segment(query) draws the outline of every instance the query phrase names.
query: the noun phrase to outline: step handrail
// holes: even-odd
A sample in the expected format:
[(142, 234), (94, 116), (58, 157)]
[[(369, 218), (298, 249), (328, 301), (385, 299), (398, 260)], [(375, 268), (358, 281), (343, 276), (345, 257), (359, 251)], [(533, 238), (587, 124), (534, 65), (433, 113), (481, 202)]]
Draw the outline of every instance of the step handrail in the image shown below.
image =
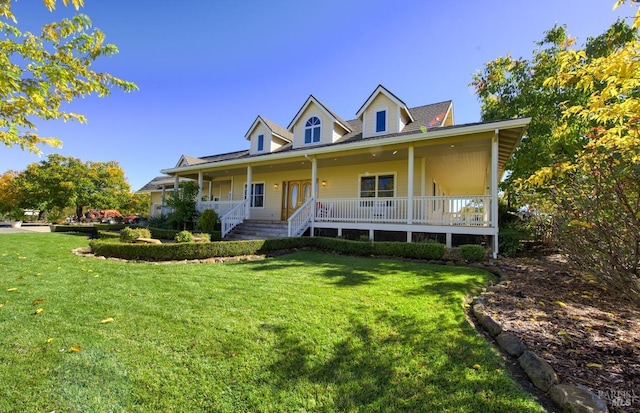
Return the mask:
[(221, 226), (221, 237), (223, 238), (237, 226), (243, 222), (248, 218), (247, 213), (247, 205), (250, 200), (246, 199), (230, 210), (220, 218)]
[(296, 212), (289, 217), (288, 222), (288, 237), (300, 237), (312, 223), (315, 212), (315, 198), (312, 197), (305, 202)]

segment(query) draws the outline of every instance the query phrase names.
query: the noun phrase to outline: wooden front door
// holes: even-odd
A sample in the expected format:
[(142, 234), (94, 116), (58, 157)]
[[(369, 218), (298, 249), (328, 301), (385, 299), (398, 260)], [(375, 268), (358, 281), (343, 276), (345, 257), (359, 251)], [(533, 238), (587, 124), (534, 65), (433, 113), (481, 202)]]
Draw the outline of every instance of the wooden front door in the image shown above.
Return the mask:
[(287, 181), (283, 182), (282, 201), (282, 220), (286, 220), (306, 201), (311, 197), (311, 180), (296, 180), (294, 181)]

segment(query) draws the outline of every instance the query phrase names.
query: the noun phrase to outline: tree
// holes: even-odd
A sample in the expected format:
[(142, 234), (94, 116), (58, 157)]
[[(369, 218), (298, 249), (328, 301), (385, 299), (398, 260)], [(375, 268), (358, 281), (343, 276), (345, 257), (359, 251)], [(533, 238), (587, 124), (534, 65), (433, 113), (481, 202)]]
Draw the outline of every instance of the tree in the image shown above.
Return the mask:
[(199, 191), (198, 184), (192, 181), (185, 181), (179, 184), (179, 190), (171, 193), (165, 204), (174, 210), (168, 216), (169, 224), (175, 229), (193, 229), (198, 214), (197, 209), (197, 196)]
[(574, 88), (584, 91), (589, 97), (586, 102), (566, 106), (559, 125), (554, 128), (552, 135), (555, 140), (562, 140), (574, 134), (575, 124), (589, 127), (583, 138), (587, 141), (572, 158), (541, 168), (530, 177), (520, 181), (521, 187), (531, 195), (527, 199), (539, 209), (552, 215), (558, 245), (570, 256), (575, 263), (607, 284), (634, 299), (640, 299), (640, 41), (636, 38), (603, 57), (590, 58), (585, 50), (566, 50), (558, 56), (560, 68), (557, 74), (546, 80), (545, 85), (555, 88)]
[[(122, 80), (109, 74), (94, 71), (91, 66), (98, 57), (115, 55), (118, 51), (114, 44), (104, 44), (105, 34), (97, 29), (92, 29), (92, 22), (88, 16), (79, 14), (70, 19), (66, 19), (43, 26), (40, 36), (20, 31), (16, 25), (17, 21), (11, 10), (11, 0), (2, 0), (0, 4), (0, 31), (4, 34), (0, 46), (0, 66), (2, 73), (0, 84), (0, 142), (10, 147), (17, 145), (23, 150), (40, 153), (39, 145), (59, 146), (62, 142), (57, 139), (38, 135), (32, 118), (39, 118), (44, 120), (55, 119), (87, 121), (83, 115), (60, 109), (63, 102), (71, 102), (78, 98), (96, 94), (100, 97), (109, 95), (112, 88), (119, 88), (125, 91), (132, 91), (138, 89), (134, 83)], [(56, 0), (42, 0), (51, 11), (56, 5)], [(71, 0), (77, 11), (83, 4), (84, 0)], [(66, 7), (70, 0), (61, 0)]]
[(126, 180), (124, 172), (117, 162), (84, 162), (76, 158), (53, 154), (48, 156), (47, 160), (31, 164), (16, 179), (20, 202), (22, 206), (46, 211), (56, 208), (61, 210), (69, 206), (75, 207), (77, 218), (82, 219), (84, 208), (89, 206), (100, 209), (114, 208), (119, 209), (129, 201), (130, 187)]
[[(508, 161), (506, 169), (511, 173), (502, 184), (510, 199), (517, 203), (517, 180), (527, 178), (541, 168), (563, 160), (571, 159), (586, 142), (584, 135), (587, 125), (581, 124), (574, 124), (561, 139), (556, 139), (552, 132), (554, 128), (561, 124), (564, 107), (587, 103), (590, 91), (568, 85), (557, 85), (545, 83), (548, 78), (556, 76), (561, 69), (560, 56), (575, 44), (575, 39), (569, 38), (565, 26), (556, 26), (545, 33), (543, 40), (537, 43), (531, 60), (521, 58), (515, 59), (510, 56), (500, 57), (487, 64), (482, 72), (474, 74), (472, 83), (481, 102), (481, 116), (484, 121), (522, 117), (532, 117), (526, 134), (513, 157)], [(604, 33), (597, 37), (588, 39), (584, 47), (587, 60), (608, 56), (620, 47), (630, 41), (638, 38), (638, 33), (622, 21), (617, 21)]]
[(129, 198), (125, 206), (124, 205), (121, 212), (125, 215), (141, 214), (145, 216), (149, 214), (150, 197), (150, 193), (129, 193)]
[(9, 170), (0, 176), (0, 217), (8, 213), (18, 207), (18, 199), (16, 195), (16, 191), (14, 182), (16, 177), (18, 176), (18, 172), (11, 170)]

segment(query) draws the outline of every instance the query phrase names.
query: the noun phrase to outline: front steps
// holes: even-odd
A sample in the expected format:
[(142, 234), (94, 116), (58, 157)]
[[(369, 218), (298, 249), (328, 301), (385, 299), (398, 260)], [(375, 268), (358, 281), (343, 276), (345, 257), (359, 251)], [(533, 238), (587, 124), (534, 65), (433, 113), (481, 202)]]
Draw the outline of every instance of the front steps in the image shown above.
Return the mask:
[(226, 235), (225, 240), (253, 240), (262, 239), (285, 238), (288, 236), (288, 221), (273, 221), (251, 220), (246, 220), (234, 228), (230, 233)]

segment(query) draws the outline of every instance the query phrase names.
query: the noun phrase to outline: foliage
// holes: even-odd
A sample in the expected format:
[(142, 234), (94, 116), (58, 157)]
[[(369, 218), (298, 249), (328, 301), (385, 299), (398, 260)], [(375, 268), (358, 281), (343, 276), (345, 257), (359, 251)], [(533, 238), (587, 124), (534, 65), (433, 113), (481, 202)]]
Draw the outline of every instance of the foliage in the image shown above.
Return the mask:
[(128, 197), (127, 201), (120, 206), (119, 210), (124, 216), (137, 214), (145, 216), (149, 213), (150, 195), (149, 193), (128, 193)]
[(64, 210), (56, 207), (57, 208), (52, 208), (47, 214), (47, 220), (50, 222), (55, 224), (60, 223), (64, 223), (65, 219), (65, 215)]
[[(195, 259), (204, 259), (216, 257), (230, 257), (248, 255), (265, 254), (278, 251), (285, 251), (302, 248), (310, 248), (333, 253), (357, 256), (383, 256), (430, 260), (437, 260), (442, 259), (446, 248), (443, 244), (433, 243), (409, 243), (387, 242), (366, 243), (355, 241), (328, 238), (314, 237), (312, 238), (290, 238), (263, 240), (241, 241), (230, 241), (203, 243), (195, 243), (188, 241), (177, 244), (147, 245), (105, 245), (99, 240), (91, 242), (92, 251), (97, 255), (127, 259), (155, 261)], [(161, 238), (154, 235), (152, 229), (153, 238)]]
[[(168, 215), (160, 214), (162, 215), (150, 216), (147, 219), (147, 223), (150, 228), (163, 229), (169, 229), (170, 227), (169, 217)], [(173, 240), (173, 236), (169, 238)]]
[(83, 162), (79, 159), (51, 153), (46, 160), (28, 165), (26, 169), (16, 177), (15, 182), (19, 204), (25, 207), (46, 211), (55, 208), (63, 209), (68, 206), (75, 207), (78, 220), (82, 219), (83, 208), (87, 206), (99, 209), (119, 208), (129, 200), (130, 187), (125, 177), (124, 172), (117, 162), (113, 161), (105, 162)]
[(107, 240), (116, 241), (114, 240), (120, 241), (122, 235), (118, 232), (99, 230), (98, 231), (98, 237), (102, 240)]
[[(566, 27), (557, 25), (545, 33), (543, 40), (537, 43), (531, 59), (516, 59), (508, 55), (487, 63), (483, 71), (475, 74), (472, 83), (481, 102), (482, 119), (486, 121), (524, 117), (531, 117), (531, 122), (516, 152), (506, 165), (509, 175), (501, 185), (507, 193), (510, 202), (518, 203), (519, 186), (515, 183), (520, 179), (526, 179), (541, 168), (571, 159), (586, 142), (584, 138), (584, 123), (572, 124), (560, 140), (552, 131), (563, 123), (562, 118), (564, 107), (585, 104), (589, 99), (590, 91), (569, 84), (561, 85), (545, 82), (548, 78), (557, 76), (564, 66), (560, 57), (574, 45), (575, 39), (568, 37)], [(638, 38), (638, 33), (622, 21), (618, 21), (600, 36), (588, 39), (582, 50), (587, 51), (585, 61), (598, 58), (605, 58), (627, 42)]]
[(634, 39), (606, 56), (591, 59), (585, 51), (567, 50), (559, 56), (560, 69), (557, 75), (549, 78), (545, 83), (554, 88), (573, 88), (582, 90), (590, 96), (585, 103), (566, 105), (560, 124), (553, 131), (554, 139), (561, 140), (574, 133), (575, 125), (582, 125), (589, 128), (584, 136), (586, 143), (572, 158), (540, 169), (528, 179), (520, 181), (523, 190), (529, 192), (531, 202), (541, 211), (551, 214), (559, 246), (579, 265), (595, 274), (612, 288), (616, 288), (635, 298), (640, 298), (640, 53), (640, 40)]
[(464, 260), (468, 262), (479, 262), (483, 260), (486, 256), (486, 251), (484, 247), (480, 245), (467, 244), (465, 245), (460, 245), (459, 250)]
[(210, 242), (211, 240), (211, 235), (208, 233), (193, 233), (194, 241), (199, 242)]
[[(64, 105), (77, 99), (96, 94), (100, 97), (109, 96), (112, 87), (130, 91), (138, 89), (134, 83), (122, 80), (107, 73), (100, 73), (92, 69), (92, 65), (99, 57), (115, 55), (118, 51), (114, 44), (105, 44), (105, 34), (97, 29), (92, 29), (92, 22), (88, 16), (79, 14), (70, 19), (65, 19), (44, 26), (40, 35), (20, 31), (15, 17), (11, 11), (11, 0), (0, 1), (0, 30), (3, 34), (3, 40), (0, 44), (0, 64), (4, 78), (0, 85), (0, 141), (9, 147), (17, 145), (23, 150), (41, 154), (40, 145), (61, 146), (59, 139), (38, 136), (33, 118), (45, 120), (55, 119), (87, 121), (83, 115), (63, 110)], [(53, 0), (44, 0), (45, 5), (51, 10), (57, 3)], [(80, 0), (72, 0), (77, 10), (84, 2)], [(63, 5), (68, 5), (68, 1), (64, 0)]]
[(200, 215), (198, 219), (199, 227), (200, 230), (209, 234), (214, 232), (219, 221), (217, 213), (212, 209), (205, 209)]
[(151, 236), (156, 239), (173, 240), (178, 232), (180, 231), (176, 230), (172, 230), (163, 228), (158, 228), (149, 226), (149, 229), (151, 233)]
[(0, 176), (0, 216), (14, 209), (18, 206), (18, 200), (16, 196), (16, 190), (14, 184), (14, 179), (18, 176), (18, 172), (9, 170)]
[(86, 244), (86, 238), (61, 234), (7, 234), (0, 237), (1, 267), (0, 351), (2, 393), (0, 411), (58, 412), (186, 412), (437, 412), (544, 412), (543, 408), (514, 382), (499, 354), (466, 322), (462, 299), (492, 277), (477, 269), (430, 265), (405, 261), (338, 256), (308, 251), (255, 261), (210, 265), (152, 265), (82, 258), (68, 252)]
[(120, 242), (130, 243), (134, 242), (137, 238), (152, 238), (149, 230), (145, 228), (136, 228), (124, 227), (120, 232)]
[(196, 241), (194, 240), (194, 236), (190, 231), (184, 230), (179, 232), (175, 235), (174, 239), (176, 243), (190, 243)]
[(179, 190), (171, 192), (165, 204), (173, 210), (168, 216), (168, 221), (173, 229), (193, 229), (196, 220), (198, 216), (197, 207), (197, 198), (199, 190), (198, 184), (193, 181), (182, 181), (179, 186)]

